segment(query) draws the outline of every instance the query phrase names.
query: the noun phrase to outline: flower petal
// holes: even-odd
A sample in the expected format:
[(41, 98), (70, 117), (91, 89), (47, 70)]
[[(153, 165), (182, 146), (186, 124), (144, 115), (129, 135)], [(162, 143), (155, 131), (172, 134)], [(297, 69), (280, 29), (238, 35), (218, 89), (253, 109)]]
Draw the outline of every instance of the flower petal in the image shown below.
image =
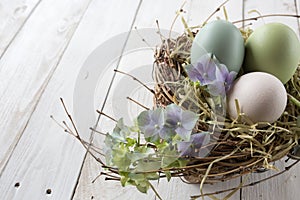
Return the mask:
[(183, 141), (189, 141), (190, 139), (191, 134), (192, 130), (188, 130), (184, 128), (181, 126), (180, 126), (176, 128), (175, 132), (180, 136)]
[(183, 111), (182, 116), (182, 122), (181, 122), (183, 127), (188, 130), (192, 130), (195, 126), (198, 119), (199, 118), (198, 115), (193, 112), (189, 111)]

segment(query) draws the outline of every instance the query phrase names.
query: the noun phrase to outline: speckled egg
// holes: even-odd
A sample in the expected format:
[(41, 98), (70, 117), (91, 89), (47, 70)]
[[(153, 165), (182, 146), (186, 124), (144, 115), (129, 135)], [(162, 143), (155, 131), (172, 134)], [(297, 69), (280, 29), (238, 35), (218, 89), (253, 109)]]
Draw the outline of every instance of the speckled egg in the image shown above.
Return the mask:
[(231, 23), (227, 21), (223, 20), (216, 20), (207, 24), (202, 28), (198, 32), (193, 41), (191, 52), (191, 63), (195, 64), (200, 57), (205, 54), (210, 53), (214, 54), (214, 55), (220, 63), (225, 64), (230, 71), (234, 71), (239, 72), (243, 62), (244, 56), (244, 41), (242, 36), (240, 32), (237, 27), (236, 27)]
[(253, 72), (244, 75), (237, 79), (233, 84), (230, 90), (227, 95), (227, 108), (229, 116), (233, 119), (237, 119), (237, 112), (235, 102), (237, 98), (241, 112), (245, 114), (253, 123), (262, 122), (266, 122), (273, 123), (281, 116), (285, 109), (287, 102), (287, 93), (284, 86), (280, 80), (274, 76), (268, 73), (262, 72)]
[(285, 83), (292, 77), (295, 72), (299, 62), (300, 58), (300, 44), (296, 34), (292, 29), (285, 25), (280, 23), (270, 23), (262, 26), (256, 29), (249, 37), (246, 42), (246, 50), (244, 62), (243, 67), (246, 72), (251, 72), (258, 71), (270, 73), (274, 75), (284, 83)]

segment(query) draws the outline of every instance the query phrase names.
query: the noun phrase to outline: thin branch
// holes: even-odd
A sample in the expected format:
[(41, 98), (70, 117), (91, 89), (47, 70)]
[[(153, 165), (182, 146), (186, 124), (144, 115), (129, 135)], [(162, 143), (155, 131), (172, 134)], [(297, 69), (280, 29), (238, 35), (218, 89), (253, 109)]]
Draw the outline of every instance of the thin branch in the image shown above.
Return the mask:
[(249, 18), (245, 19), (239, 20), (232, 22), (233, 24), (238, 23), (244, 22), (246, 21), (250, 21), (254, 20), (255, 21), (261, 18), (270, 17), (293, 17), (300, 18), (300, 15), (286, 14), (266, 14), (268, 15), (263, 15), (256, 17)]
[(74, 122), (72, 117), (69, 113), (64, 102), (62, 98), (60, 98), (60, 100), (66, 113), (68, 117), (71, 122), (76, 134), (72, 131), (65, 121), (63, 121), (63, 123), (66, 127), (65, 131), (69, 132), (72, 135), (77, 139), (78, 139), (83, 146), (92, 157), (103, 166), (106, 166), (104, 162), (90, 151), (90, 149), (89, 149), (91, 145), (90, 143), (85, 143), (85, 141), (81, 139), (81, 138)]
[(218, 12), (220, 11), (221, 7), (222, 7), (230, 0), (227, 0), (224, 2), (218, 7), (217, 8), (204, 22), (203, 25), (205, 25), (211, 18), (212, 17)]
[[(300, 160), (295, 161), (293, 164), (292, 164), (286, 167), (285, 168), (284, 170), (280, 172), (266, 178), (262, 179), (258, 181), (252, 182), (248, 184), (240, 186), (240, 188), (243, 188), (256, 185), (263, 182), (273, 178), (282, 174), (288, 171), (300, 161)], [(197, 195), (191, 196), (192, 199), (195, 199), (206, 196), (219, 194), (231, 191), (236, 189), (236, 187), (228, 189), (225, 190), (222, 190), (210, 193), (208, 193)]]
[(89, 129), (104, 136), (106, 136), (106, 133), (101, 132), (92, 127), (89, 128)]
[(51, 114), (50, 117), (57, 125), (63, 129), (64, 129), (65, 132), (67, 132), (69, 131), (65, 128), (67, 127), (65, 127), (58, 122)]
[(112, 120), (113, 121), (117, 122), (117, 120), (110, 116), (98, 110), (96, 110), (97, 113), (106, 117)]
[(125, 72), (120, 71), (116, 69), (114, 71), (125, 75), (130, 77), (134, 80), (136, 81), (143, 86), (152, 93), (155, 94), (154, 90), (150, 88), (141, 81), (135, 77)]
[(137, 27), (134, 27), (135, 30), (137, 34), (142, 40), (142, 42), (144, 42), (155, 54), (155, 49), (147, 42), (145, 38), (143, 38), (143, 37), (138, 30)]
[(171, 25), (169, 33), (169, 38), (171, 38), (171, 34), (176, 21), (177, 21), (178, 18), (183, 11), (183, 7), (185, 6), (186, 2), (187, 1), (184, 1), (179, 10), (179, 11), (176, 12), (176, 15)]
[(150, 182), (149, 180), (148, 182), (151, 188), (155, 194), (159, 199), (159, 200), (163, 200), (161, 196), (159, 194), (155, 188)]
[(138, 105), (147, 110), (149, 110), (151, 109), (145, 106), (133, 99), (129, 97), (127, 97), (127, 99), (133, 102)]
[(79, 135), (79, 133), (75, 124), (73, 120), (71, 115), (69, 113), (63, 100), (64, 99), (60, 97), (60, 100), (66, 113), (68, 117), (71, 122), (76, 134), (79, 136), (77, 137), (81, 137)]

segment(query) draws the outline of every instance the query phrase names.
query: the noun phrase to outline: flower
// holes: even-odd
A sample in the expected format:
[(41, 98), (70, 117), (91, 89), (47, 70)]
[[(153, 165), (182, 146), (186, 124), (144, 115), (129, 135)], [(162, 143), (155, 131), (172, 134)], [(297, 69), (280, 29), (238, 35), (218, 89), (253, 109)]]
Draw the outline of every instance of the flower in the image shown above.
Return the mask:
[(227, 91), (229, 91), (230, 88), (237, 74), (235, 71), (233, 71), (229, 72), (227, 67), (223, 64), (220, 64), (213, 55), (214, 54), (206, 54), (200, 57), (200, 58), (195, 65), (189, 65), (186, 67), (186, 71), (190, 79), (195, 82), (199, 80), (202, 86), (207, 86), (207, 89), (209, 93), (213, 96), (225, 96)]
[(175, 104), (171, 104), (166, 107), (166, 122), (163, 130), (161, 131), (160, 136), (165, 139), (167, 139), (172, 135), (172, 131), (178, 134), (182, 140), (187, 141), (189, 141), (193, 129), (198, 119), (198, 115), (193, 112), (185, 110), (184, 110), (179, 106)]
[(200, 148), (206, 143), (208, 143), (205, 140), (208, 135), (208, 132), (200, 132), (202, 133), (198, 133), (191, 135), (191, 137), (190, 141), (186, 142), (187, 141), (179, 142), (178, 141), (177, 147), (178, 151), (180, 154), (180, 156), (198, 156), (199, 154)]
[(195, 81), (200, 81), (201, 85), (207, 85), (213, 82), (216, 78), (216, 65), (212, 58), (211, 54), (206, 54), (202, 56), (201, 56), (197, 62), (196, 64), (193, 64), (186, 66), (186, 70), (189, 77), (192, 81), (197, 82)]
[(225, 91), (227, 92), (229, 91), (231, 86), (237, 75), (237, 72), (233, 71), (229, 72), (227, 67), (223, 64), (221, 64), (218, 66), (218, 70), (216, 70), (216, 80), (222, 81), (223, 82), (225, 87)]
[(156, 108), (158, 109), (144, 111), (138, 116), (137, 120), (139, 129), (145, 134), (145, 138), (149, 138), (152, 137), (157, 138), (160, 132), (164, 125), (165, 115), (162, 108)]
[(138, 127), (143, 134), (144, 132), (145, 138), (150, 138), (150, 141), (154, 142), (160, 139), (168, 140), (172, 140), (177, 133), (179, 135), (181, 140), (189, 141), (192, 131), (198, 119), (198, 115), (193, 112), (184, 110), (179, 106), (175, 104), (169, 104), (165, 109), (159, 108), (152, 110), (143, 111), (137, 118)]

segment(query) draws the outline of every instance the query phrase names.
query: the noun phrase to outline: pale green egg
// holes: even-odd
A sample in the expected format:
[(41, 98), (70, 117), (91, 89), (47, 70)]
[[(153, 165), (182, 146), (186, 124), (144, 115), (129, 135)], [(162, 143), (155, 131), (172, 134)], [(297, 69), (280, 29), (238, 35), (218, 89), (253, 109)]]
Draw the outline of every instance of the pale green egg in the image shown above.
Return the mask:
[(295, 72), (299, 62), (300, 58), (300, 44), (298, 39), (295, 33), (292, 29), (285, 25), (280, 23), (270, 23), (257, 28), (250, 36), (246, 42), (246, 47), (245, 58), (244, 62), (243, 67), (246, 72), (252, 72), (257, 71), (266, 72), (271, 74), (275, 76), (283, 82), (281, 83), (286, 83), (292, 77)]
[(217, 20), (207, 24), (202, 28), (199, 31), (194, 39), (191, 50), (191, 64), (195, 64), (199, 58), (203, 55), (208, 53), (212, 53), (217, 59), (219, 63), (225, 64), (230, 71), (234, 71), (239, 72), (243, 62), (244, 54), (244, 41), (242, 36), (239, 30), (231, 23), (227, 21), (223, 20)]

